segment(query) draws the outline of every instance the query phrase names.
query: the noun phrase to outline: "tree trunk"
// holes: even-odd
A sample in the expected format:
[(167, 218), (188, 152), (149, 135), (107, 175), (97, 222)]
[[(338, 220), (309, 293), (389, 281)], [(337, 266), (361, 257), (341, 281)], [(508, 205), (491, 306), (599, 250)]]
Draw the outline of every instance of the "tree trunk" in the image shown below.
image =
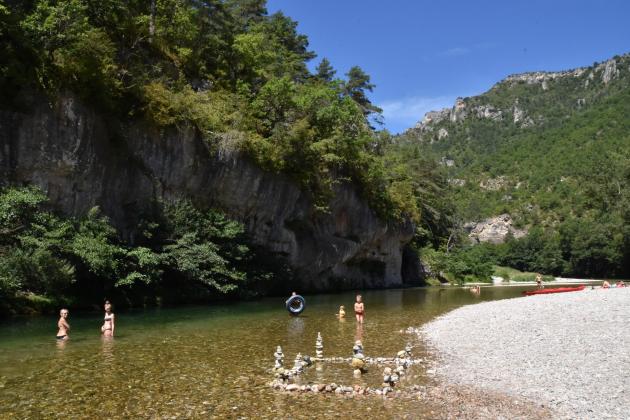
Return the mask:
[(152, 43), (154, 34), (155, 34), (155, 17), (156, 7), (155, 0), (151, 0), (150, 12), (149, 31), (149, 42)]

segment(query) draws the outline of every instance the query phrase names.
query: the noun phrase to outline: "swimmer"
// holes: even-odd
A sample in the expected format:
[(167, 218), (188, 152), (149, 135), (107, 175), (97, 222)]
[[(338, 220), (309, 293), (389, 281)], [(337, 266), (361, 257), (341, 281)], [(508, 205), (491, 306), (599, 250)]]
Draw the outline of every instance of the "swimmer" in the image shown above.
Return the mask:
[(356, 320), (358, 323), (362, 324), (364, 320), (364, 303), (362, 302), (362, 298), (361, 294), (356, 296), (356, 301), (354, 305), (354, 309), (356, 318)]
[(345, 317), (345, 308), (342, 304), (339, 308), (339, 310), (338, 314), (336, 314), (339, 319), (344, 319)]
[(538, 289), (544, 289), (544, 284), (543, 286), (542, 279), (543, 281), (541, 274), (537, 273), (535, 279), (537, 286)]
[(616, 287), (621, 288), (626, 287), (625, 283), (621, 280), (617, 282)]
[(60, 317), (58, 321), (58, 331), (56, 337), (57, 340), (67, 340), (69, 337), (68, 333), (70, 329), (70, 325), (67, 321), (67, 319), (69, 312), (66, 308), (60, 310)]
[(601, 287), (604, 289), (608, 289), (612, 286), (610, 284), (607, 280), (603, 280), (605, 281), (603, 282)]
[(114, 315), (112, 311), (112, 306), (109, 301), (105, 301), (104, 307), (105, 313), (103, 326), (101, 328), (101, 332), (104, 337), (113, 337), (114, 335), (115, 322), (114, 321)]

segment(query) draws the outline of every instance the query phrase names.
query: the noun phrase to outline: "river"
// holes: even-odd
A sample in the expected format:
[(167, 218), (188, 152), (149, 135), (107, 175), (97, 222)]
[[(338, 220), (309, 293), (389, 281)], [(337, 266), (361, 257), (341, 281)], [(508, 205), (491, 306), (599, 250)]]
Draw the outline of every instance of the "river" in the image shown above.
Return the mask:
[[(486, 287), (478, 297), (461, 288), (420, 288), (364, 292), (366, 319), (363, 328), (357, 328), (352, 309), (354, 293), (307, 296), (307, 308), (300, 317), (290, 317), (284, 307), (284, 298), (271, 298), (234, 304), (153, 309), (116, 313), (116, 338), (101, 339), (102, 314), (70, 314), (71, 339), (66, 342), (55, 341), (57, 317), (13, 319), (0, 324), (0, 418), (226, 418), (399, 417), (434, 417), (440, 413), (429, 401), (406, 398), (385, 399), (377, 396), (349, 398), (331, 394), (288, 394), (271, 389), (267, 384), (272, 380), (273, 354), (277, 345), (281, 345), (285, 355), (285, 366), (292, 366), (296, 352), (313, 355), (317, 333), (322, 332), (325, 357), (350, 357), (355, 338), (362, 339), (366, 356), (393, 356), (408, 343), (413, 344), (413, 358), (432, 357), (423, 342), (415, 336), (403, 332), (409, 327), (416, 327), (456, 307), (481, 301), (516, 297), (525, 287)], [(304, 383), (332, 383), (368, 386), (380, 385), (383, 370), (373, 367), (359, 379), (353, 378), (352, 369), (344, 363), (323, 363), (320, 371), (310, 367), (300, 380)], [(399, 386), (402, 390), (415, 385), (430, 385), (432, 381), (423, 364), (411, 367)], [(347, 317), (342, 323), (334, 317), (340, 305), (346, 305)]]

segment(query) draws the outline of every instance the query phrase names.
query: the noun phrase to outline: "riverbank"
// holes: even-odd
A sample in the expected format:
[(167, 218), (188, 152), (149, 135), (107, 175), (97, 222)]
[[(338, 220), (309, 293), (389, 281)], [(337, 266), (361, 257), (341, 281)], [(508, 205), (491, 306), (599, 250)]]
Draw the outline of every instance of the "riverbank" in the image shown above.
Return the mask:
[[(545, 288), (546, 287), (557, 285), (580, 284), (599, 285), (605, 280), (589, 279), (566, 278), (560, 277), (556, 277), (551, 281), (544, 281)], [(536, 281), (503, 281), (498, 283), (478, 282), (469, 282), (464, 284), (467, 286), (477, 286), (475, 285), (484, 286), (522, 286), (537, 285)]]
[(630, 289), (588, 290), (580, 292), (537, 296), (482, 303), (459, 308), (423, 326), (418, 331), (439, 354), (434, 373), (447, 383), (479, 387), (482, 392), (488, 390), (531, 400), (554, 411), (557, 417), (586, 418), (619, 418), (630, 411), (630, 378), (627, 374), (630, 368)]

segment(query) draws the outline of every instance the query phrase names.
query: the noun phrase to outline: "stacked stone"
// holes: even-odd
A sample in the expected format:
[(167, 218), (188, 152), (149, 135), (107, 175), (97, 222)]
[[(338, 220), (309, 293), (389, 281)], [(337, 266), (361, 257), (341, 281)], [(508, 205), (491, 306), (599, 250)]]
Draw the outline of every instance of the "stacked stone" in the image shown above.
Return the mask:
[(362, 342), (358, 339), (353, 347), (353, 354), (351, 362), (351, 366), (355, 369), (353, 372), (355, 376), (360, 376), (365, 370), (365, 357), (363, 353), (363, 349)]
[(304, 368), (302, 355), (298, 352), (294, 361), (294, 365), (292, 369), (291, 370), (292, 375), (297, 375), (303, 372)]
[(389, 367), (385, 367), (383, 374), (383, 385), (382, 394), (386, 394), (392, 391), (396, 383), (399, 379), (398, 375), (392, 372), (392, 369)]
[(318, 360), (322, 360), (323, 358), (323, 340), (321, 334), (321, 332), (318, 332), (318, 333), (315, 346), (316, 352), (316, 359)]
[(411, 357), (411, 352), (412, 348), (411, 344), (407, 344), (404, 350), (399, 351), (395, 360), (396, 367), (395, 372), (399, 377), (405, 374), (406, 369), (412, 364)]
[(283, 354), (281, 346), (277, 346), (277, 348), (275, 352), (274, 353), (275, 362), (274, 366), (274, 370), (279, 370), (277, 369), (283, 368), (283, 364), (284, 354)]
[(282, 383), (286, 382), (289, 378), (290, 372), (283, 367), (284, 355), (282, 351), (281, 346), (277, 346), (276, 352), (274, 354), (275, 362), (273, 371), (274, 371), (277, 383)]
[(310, 356), (306, 355), (303, 356), (301, 353), (298, 353), (295, 358), (293, 368), (289, 371), (289, 376), (296, 376), (302, 373), (306, 367), (311, 365), (312, 363)]

